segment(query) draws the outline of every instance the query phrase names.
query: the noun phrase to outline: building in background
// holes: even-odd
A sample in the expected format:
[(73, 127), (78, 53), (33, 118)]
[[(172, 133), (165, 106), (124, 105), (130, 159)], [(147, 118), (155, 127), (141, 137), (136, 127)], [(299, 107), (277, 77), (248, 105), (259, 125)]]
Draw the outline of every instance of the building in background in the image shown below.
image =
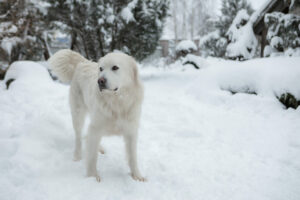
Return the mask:
[(258, 15), (255, 20), (253, 24), (253, 29), (255, 34), (257, 35), (261, 45), (261, 49), (260, 54), (262, 58), (264, 55), (264, 49), (267, 44), (267, 42), (266, 38), (268, 30), (265, 24), (264, 18), (267, 13), (277, 12), (281, 12), (285, 14), (291, 13), (292, 14), (300, 15), (300, 2), (297, 0), (269, 0), (260, 10), (255, 13), (254, 14)]

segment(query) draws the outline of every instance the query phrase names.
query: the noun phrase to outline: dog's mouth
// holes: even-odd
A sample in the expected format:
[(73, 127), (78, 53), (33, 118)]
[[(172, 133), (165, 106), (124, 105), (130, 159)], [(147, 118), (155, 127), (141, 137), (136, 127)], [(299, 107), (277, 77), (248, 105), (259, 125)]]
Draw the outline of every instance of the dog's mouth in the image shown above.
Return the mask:
[(113, 92), (117, 92), (119, 88), (117, 86), (115, 89), (111, 89), (104, 87), (99, 87), (100, 91), (100, 92), (109, 91)]

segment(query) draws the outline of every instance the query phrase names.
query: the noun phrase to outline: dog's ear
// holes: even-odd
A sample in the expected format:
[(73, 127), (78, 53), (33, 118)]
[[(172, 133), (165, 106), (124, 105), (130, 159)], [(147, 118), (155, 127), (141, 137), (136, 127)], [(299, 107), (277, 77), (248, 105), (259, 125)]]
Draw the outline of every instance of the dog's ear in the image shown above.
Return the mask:
[(137, 84), (139, 80), (138, 77), (139, 79), (138, 74), (138, 68), (136, 63), (134, 59), (132, 57), (132, 61), (131, 65), (132, 63), (133, 77), (134, 83), (136, 83)]
[(133, 77), (135, 82), (138, 83), (138, 70), (136, 64), (135, 65), (133, 68)]
[(97, 63), (100, 65), (103, 59), (103, 57), (99, 58), (99, 59)]

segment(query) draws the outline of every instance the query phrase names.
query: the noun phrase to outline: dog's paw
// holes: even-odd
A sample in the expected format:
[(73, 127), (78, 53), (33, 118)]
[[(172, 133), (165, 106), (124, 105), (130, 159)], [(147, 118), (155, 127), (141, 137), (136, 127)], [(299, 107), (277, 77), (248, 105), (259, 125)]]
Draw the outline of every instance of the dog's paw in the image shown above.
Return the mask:
[(95, 177), (97, 182), (101, 182), (101, 179), (99, 175), (96, 175)]
[(140, 175), (131, 174), (131, 177), (136, 181), (146, 182), (148, 180)]
[(95, 177), (95, 178), (97, 182), (101, 182), (101, 180), (100, 176), (96, 173), (97, 174), (93, 173), (89, 173), (88, 172), (87, 177)]
[(74, 162), (79, 161), (83, 158), (82, 157), (81, 155), (74, 155), (73, 157), (73, 161), (76, 161)]
[(100, 145), (98, 149), (101, 154), (104, 154), (105, 153), (104, 148)]

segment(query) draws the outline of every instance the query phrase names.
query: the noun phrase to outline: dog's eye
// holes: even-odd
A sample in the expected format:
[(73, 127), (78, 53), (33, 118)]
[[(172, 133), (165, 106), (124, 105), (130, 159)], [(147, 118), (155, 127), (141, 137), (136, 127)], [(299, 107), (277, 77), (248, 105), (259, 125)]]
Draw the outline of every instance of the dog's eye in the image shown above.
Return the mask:
[(98, 68), (101, 70), (99, 71), (103, 71), (103, 68), (102, 67)]
[(116, 66), (113, 66), (112, 69), (114, 71), (118, 70), (120, 68)]

